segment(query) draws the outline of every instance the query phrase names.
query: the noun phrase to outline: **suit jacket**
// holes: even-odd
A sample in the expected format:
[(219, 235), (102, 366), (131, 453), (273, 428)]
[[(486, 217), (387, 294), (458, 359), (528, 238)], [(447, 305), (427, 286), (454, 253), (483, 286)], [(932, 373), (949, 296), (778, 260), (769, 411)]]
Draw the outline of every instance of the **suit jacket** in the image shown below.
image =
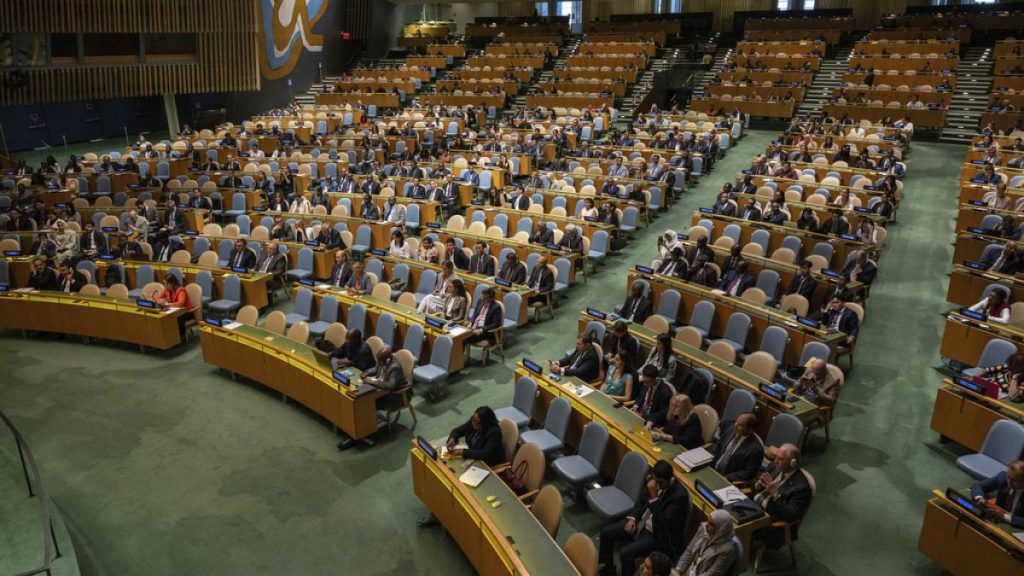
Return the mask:
[[(503, 320), (501, 308), (496, 300), (492, 305), (487, 308), (482, 328), (483, 332), (487, 332), (500, 328)], [(473, 308), (470, 318), (470, 324), (474, 323), (480, 314), (484, 312), (481, 305), (484, 301), (480, 300)]]
[(531, 203), (530, 198), (524, 195), (519, 195), (512, 203), (512, 208), (518, 210), (524, 211), (528, 209)]
[(543, 244), (545, 245), (553, 242), (553, 231), (546, 226), (542, 226), (539, 232), (535, 232), (531, 235), (530, 240), (531, 243), (539, 244)]
[(164, 225), (172, 229), (172, 233), (180, 231), (184, 228), (184, 212), (179, 208), (173, 208), (166, 211), (163, 218)]
[(709, 266), (705, 266), (702, 268), (692, 268), (687, 275), (687, 280), (690, 282), (701, 284), (708, 287), (712, 287), (716, 286), (718, 279), (715, 270)]
[(335, 263), (332, 267), (331, 275), (329, 281), (332, 285), (342, 287), (346, 286), (352, 274), (352, 269), (350, 264), (348, 262), (341, 264)]
[(1009, 485), (1007, 471), (1002, 471), (995, 476), (975, 482), (970, 488), (972, 498), (985, 497), (990, 493), (995, 493), (995, 501), (997, 505), (1011, 514), (1011, 525), (1016, 528), (1024, 528), (1024, 497), (1018, 498), (1016, 506), (1011, 509), (1012, 490)]
[(736, 209), (735, 205), (731, 202), (727, 202), (723, 203), (717, 201), (713, 208), (714, 208), (715, 213), (727, 216), (736, 216)]
[(671, 399), (675, 392), (673, 387), (662, 379), (659, 378), (654, 387), (650, 392), (641, 387), (635, 408), (645, 420), (651, 422), (655, 425), (660, 425), (665, 421)]
[(561, 247), (572, 252), (577, 252), (582, 253), (583, 249), (583, 240), (581, 234), (577, 233), (570, 238), (569, 235), (564, 235), (558, 244)]
[(736, 436), (733, 419), (722, 422), (719, 426), (720, 438), (715, 447), (713, 465), (717, 471), (725, 476), (727, 480), (732, 481), (740, 480), (745, 481), (755, 480), (764, 456), (764, 446), (756, 434), (752, 434), (743, 440), (733, 451), (727, 459), (721, 460), (732, 441)]
[(505, 456), (500, 426), (496, 425), (479, 431), (473, 430), (472, 423), (468, 421), (462, 425), (452, 430), (449, 435), (450, 439), (466, 438), (467, 449), (463, 453), (464, 458), (481, 460), (490, 466), (495, 466), (505, 461)]
[(105, 235), (98, 231), (94, 230), (91, 234), (84, 232), (81, 234), (80, 241), (80, 249), (83, 253), (87, 250), (92, 249), (99, 253), (104, 253), (107, 249), (107, 243)]
[[(375, 361), (370, 347), (364, 342), (359, 342), (355, 345), (351, 346), (346, 342), (334, 350), (331, 356), (338, 359), (347, 359), (356, 368), (366, 373), (366, 375), (377, 375)], [(390, 364), (399, 366), (399, 374), (403, 383), (405, 379), (398, 361), (394, 361)], [(392, 374), (378, 375), (378, 377), (385, 381)], [(385, 386), (376, 386), (388, 390), (394, 390)], [(394, 385), (394, 380), (389, 383)]]
[(652, 304), (649, 298), (643, 296), (636, 298), (628, 296), (621, 309), (621, 316), (624, 318), (633, 322), (642, 324), (652, 313)]
[[(863, 284), (870, 285), (877, 275), (877, 268), (869, 259), (861, 269), (856, 280)], [(856, 261), (852, 260), (843, 270), (843, 273), (849, 277), (856, 266)]]
[[(795, 522), (801, 520), (809, 509), (813, 494), (808, 482), (802, 471), (798, 469), (783, 482), (779, 489), (778, 497), (770, 500), (764, 505), (764, 510), (774, 518), (786, 522)], [(774, 478), (779, 474), (778, 473), (773, 464), (766, 472)]]
[(372, 202), (364, 202), (360, 209), (360, 217), (369, 220), (376, 220), (380, 219), (380, 209)]
[(724, 274), (718, 285), (719, 289), (730, 293), (730, 287), (734, 282), (738, 282), (735, 292), (736, 297), (742, 295), (744, 291), (749, 288), (754, 287), (755, 283), (754, 277), (748, 273), (739, 274), (736, 269)]
[(646, 484), (642, 490), (642, 494), (628, 518), (634, 519), (637, 524), (636, 530), (641, 530), (645, 514), (649, 511), (652, 525), (655, 549), (674, 559), (682, 553), (686, 545), (685, 530), (691, 505), (691, 500), (688, 492), (677, 480), (672, 479), (670, 485), (662, 491), (657, 500), (651, 501), (648, 497)]
[(463, 251), (457, 248), (446, 256), (452, 261), (455, 268), (462, 270), (467, 270), (469, 267), (470, 261)]
[(804, 296), (810, 303), (816, 290), (817, 282), (812, 276), (805, 277), (801, 275), (797, 274), (792, 279), (785, 293), (786, 295), (797, 294)]
[(823, 315), (822, 323), (827, 326), (832, 326), (834, 317), (838, 315), (838, 322), (837, 327), (839, 331), (849, 336), (856, 338), (859, 332), (859, 321), (856, 313), (844, 306), (841, 310), (828, 312)]
[(287, 265), (287, 258), (279, 252), (272, 254), (264, 250), (255, 266), (255, 270), (263, 271), (265, 267), (267, 272), (273, 275), (271, 282), (273, 288), (279, 286), (282, 278), (286, 271)]
[(494, 261), (492, 257), (486, 254), (480, 255), (475, 254), (470, 258), (468, 270), (473, 273), (483, 274), (487, 276), (493, 276), (495, 272), (494, 269)]
[(254, 268), (256, 263), (256, 256), (254, 252), (248, 248), (243, 248), (239, 259), (239, 251), (236, 249), (232, 249), (228, 258), (228, 266), (233, 267), (240, 266), (250, 270)]
[(656, 271), (659, 274), (677, 278), (684, 279), (688, 274), (689, 266), (685, 259), (681, 260), (677, 263), (674, 263), (672, 259), (665, 259)]
[(586, 382), (592, 382), (598, 379), (600, 370), (600, 359), (594, 347), (589, 345), (582, 354), (574, 348), (572, 352), (558, 361), (559, 366), (564, 368), (564, 374), (568, 376), (574, 376)]
[(546, 266), (542, 267), (535, 266), (531, 272), (529, 278), (526, 283), (529, 287), (536, 289), (538, 293), (543, 294), (550, 292), (554, 289), (555, 279), (554, 274)]
[(338, 231), (331, 227), (325, 225), (320, 228), (320, 234), (314, 239), (322, 245), (331, 250), (340, 248), (345, 250), (345, 247), (340, 234)]
[(345, 285), (347, 287), (360, 287), (364, 292), (369, 293), (373, 288), (372, 281), (369, 275), (365, 271), (360, 281), (353, 273), (349, 278)]
[(31, 272), (28, 282), (29, 287), (39, 290), (58, 290), (58, 280), (57, 275), (54, 269), (48, 266), (44, 266), (41, 272), (37, 274)]
[(740, 217), (747, 220), (756, 221), (762, 221), (762, 211), (755, 206), (750, 208), (744, 207), (740, 210)]
[(79, 292), (88, 282), (83, 274), (79, 270), (74, 270), (70, 279), (58, 276), (56, 290), (60, 291), (75, 292)]
[(526, 266), (520, 262), (516, 262), (514, 266), (510, 266), (507, 262), (502, 265), (497, 277), (506, 280), (514, 284), (524, 284), (526, 280)]

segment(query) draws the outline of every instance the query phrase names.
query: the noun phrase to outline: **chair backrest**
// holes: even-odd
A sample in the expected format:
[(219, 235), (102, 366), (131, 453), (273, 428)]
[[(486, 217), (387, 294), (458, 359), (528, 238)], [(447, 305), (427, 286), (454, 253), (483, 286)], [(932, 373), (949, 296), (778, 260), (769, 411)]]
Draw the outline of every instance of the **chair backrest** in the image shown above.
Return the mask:
[(734, 560), (732, 564), (729, 568), (725, 576), (739, 576), (742, 563), (743, 565), (742, 559), (744, 556), (744, 548), (741, 540), (736, 535), (732, 539), (732, 544), (734, 552), (733, 556)]
[(658, 307), (656, 314), (662, 316), (670, 322), (675, 322), (678, 317), (681, 296), (679, 292), (673, 289), (669, 289), (662, 292), (660, 296)]
[(646, 319), (642, 325), (658, 334), (669, 333), (669, 322), (665, 317), (658, 314), (653, 314)]
[(590, 422), (584, 428), (577, 453), (599, 471), (601, 468), (609, 437), (608, 429), (598, 422)]
[(532, 415), (537, 394), (538, 385), (535, 380), (527, 376), (522, 376), (516, 381), (512, 406), (529, 417)]
[(384, 347), (384, 343), (379, 337), (375, 336), (371, 336), (365, 340), (368, 347), (369, 347), (374, 358), (376, 358), (379, 351)]
[(347, 329), (344, 324), (337, 322), (333, 322), (327, 329), (324, 334), (323, 338), (336, 346), (341, 346), (344, 342), (347, 335)]
[(544, 528), (552, 538), (555, 538), (561, 521), (563, 509), (563, 503), (561, 495), (558, 489), (553, 484), (548, 484), (541, 489), (534, 501), (531, 511), (538, 521)]
[(685, 344), (695, 348), (701, 348), (702, 340), (701, 334), (696, 329), (691, 326), (682, 326), (675, 332), (675, 339)]
[(345, 324), (348, 330), (358, 329), (360, 332), (365, 334), (365, 320), (366, 308), (361, 304), (353, 304), (349, 309)]
[(724, 337), (745, 346), (746, 341), (751, 325), (751, 319), (747, 314), (740, 312), (735, 312), (730, 317), (726, 327)]
[(788, 294), (790, 295), (783, 296), (780, 302), (780, 309), (784, 312), (792, 312), (800, 316), (806, 316), (809, 309), (809, 303), (805, 297), (799, 294)]
[(240, 280), (237, 275), (233, 274), (225, 276), (223, 283), (223, 299), (241, 302), (241, 287)]
[(708, 354), (731, 364), (736, 362), (736, 351), (731, 345), (723, 341), (713, 341), (707, 349)]
[(999, 420), (993, 424), (988, 433), (982, 446), (981, 453), (986, 455), (1006, 465), (1013, 461), (1021, 458), (1021, 454), (1024, 453), (1024, 426), (1009, 420)]
[(774, 358), (777, 363), (782, 363), (784, 358), (785, 352), (789, 339), (789, 334), (785, 329), (778, 326), (768, 326), (762, 336), (761, 343), (759, 349), (770, 354)]
[(552, 402), (549, 408), (544, 424), (544, 429), (553, 435), (561, 441), (564, 441), (572, 411), (571, 406), (568, 401), (563, 398), (556, 398)]
[(301, 343), (307, 343), (309, 336), (309, 326), (307, 322), (303, 321), (298, 321), (289, 328), (287, 332), (287, 337)]
[(544, 453), (537, 444), (531, 443), (527, 443), (522, 445), (516, 453), (513, 463), (513, 469), (518, 469), (525, 461), (525, 477), (523, 480), (527, 491), (532, 491), (538, 489), (542, 481), (546, 467), (546, 463)]
[(725, 421), (735, 420), (740, 414), (753, 411), (756, 405), (756, 398), (753, 393), (747, 390), (734, 389), (729, 395), (724, 408), (722, 412), (721, 419)]
[(257, 324), (259, 312), (255, 305), (245, 305), (240, 308), (236, 314), (235, 321), (245, 325), (256, 326)]
[(598, 569), (598, 552), (596, 547), (591, 538), (582, 532), (577, 532), (570, 536), (563, 548), (564, 552), (578, 572), (583, 576), (596, 576)]
[(701, 424), (702, 438), (706, 444), (711, 441), (718, 426), (719, 418), (717, 412), (710, 406), (706, 404), (699, 404), (693, 407), (694, 413), (696, 413)]
[(710, 332), (715, 312), (715, 305), (709, 301), (703, 300), (695, 305), (689, 321), (689, 325), (698, 328), (702, 329), (706, 332)]
[[(515, 454), (516, 448), (518, 444), (519, 432), (518, 426), (510, 419), (504, 418), (499, 421), (499, 425), (501, 430), (505, 459), (507, 462), (511, 462)], [(405, 355), (411, 356), (406, 349), (399, 351), (407, 354)]]
[(395, 332), (395, 317), (389, 313), (382, 313), (378, 318), (375, 331), (375, 336), (381, 339), (384, 344), (389, 347), (393, 347)]
[(757, 351), (745, 357), (742, 367), (743, 369), (756, 375), (761, 378), (770, 382), (774, 380), (778, 365), (776, 358), (770, 353), (762, 351)]
[(119, 283), (108, 286), (106, 296), (114, 298), (129, 298), (128, 291), (129, 293), (128, 287), (124, 284)]
[(452, 351), (452, 339), (448, 336), (440, 336), (434, 341), (431, 353), (430, 364), (439, 368), (445, 371), (449, 369)]
[(422, 354), (423, 328), (421, 324), (411, 324), (408, 328), (403, 343), (402, 348), (409, 351), (418, 362)]
[(978, 365), (981, 368), (986, 368), (1005, 363), (1006, 359), (1012, 354), (1017, 351), (1016, 345), (1004, 339), (997, 338), (989, 341), (985, 346), (982, 352)]
[(285, 313), (279, 310), (277, 310), (270, 313), (267, 317), (264, 323), (264, 329), (268, 331), (283, 335), (285, 334), (286, 318)]
[(638, 452), (630, 451), (623, 458), (616, 473), (614, 481), (614, 486), (620, 490), (631, 499), (635, 503), (639, 497), (645, 481), (649, 468), (646, 458)]
[(803, 423), (795, 415), (784, 413), (779, 413), (773, 419), (767, 435), (765, 439), (765, 447), (773, 446), (777, 447), (787, 443), (799, 446), (802, 438), (804, 427)]

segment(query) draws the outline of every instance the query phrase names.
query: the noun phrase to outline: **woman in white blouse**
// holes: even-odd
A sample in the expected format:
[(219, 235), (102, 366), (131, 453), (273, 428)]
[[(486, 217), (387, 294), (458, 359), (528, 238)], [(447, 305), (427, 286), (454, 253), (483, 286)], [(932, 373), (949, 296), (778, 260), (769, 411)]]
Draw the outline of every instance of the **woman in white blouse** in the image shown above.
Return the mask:
[(307, 214), (312, 213), (312, 207), (308, 199), (303, 195), (296, 195), (295, 199), (291, 203), (288, 210), (290, 213)]
[(405, 240), (405, 238), (401, 231), (395, 230), (392, 235), (392, 241), (389, 247), (388, 256), (403, 259), (410, 259), (410, 254), (409, 247)]

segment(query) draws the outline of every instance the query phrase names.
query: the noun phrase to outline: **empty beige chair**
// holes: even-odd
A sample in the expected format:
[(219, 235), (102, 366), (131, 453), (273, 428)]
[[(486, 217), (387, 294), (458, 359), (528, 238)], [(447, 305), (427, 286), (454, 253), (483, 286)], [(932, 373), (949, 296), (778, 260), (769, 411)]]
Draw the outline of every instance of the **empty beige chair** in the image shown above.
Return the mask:
[(758, 351), (752, 353), (746, 357), (741, 368), (752, 373), (765, 380), (773, 383), (777, 368), (777, 362), (774, 357), (770, 353), (762, 351)]
[(805, 297), (799, 294), (791, 294), (789, 295), (783, 296), (780, 302), (780, 309), (784, 312), (792, 313), (806, 317), (809, 309), (809, 303)]
[(677, 341), (700, 350), (702, 342), (702, 337), (699, 331), (695, 328), (691, 326), (683, 326), (676, 331), (675, 338)]
[(454, 215), (447, 220), (446, 227), (447, 229), (455, 231), (460, 231), (464, 230), (465, 226), (465, 220), (463, 216), (459, 215)]
[(189, 264), (191, 261), (191, 254), (186, 250), (177, 250), (171, 255), (170, 262), (177, 264)]
[(264, 329), (268, 331), (281, 335), (285, 335), (286, 317), (285, 313), (279, 310), (277, 310), (270, 313), (264, 321)]
[(812, 272), (818, 272), (822, 269), (828, 267), (828, 261), (823, 256), (816, 254), (805, 256), (804, 260), (810, 263), (811, 265)]
[(764, 257), (764, 251), (763, 247), (759, 244), (754, 242), (750, 242), (743, 247), (741, 251), (742, 254), (760, 257)]
[(771, 259), (774, 260), (791, 264), (795, 263), (796, 259), (796, 255), (790, 248), (780, 247), (771, 254)]
[(765, 305), (767, 301), (767, 297), (762, 289), (755, 287), (751, 287), (744, 291), (740, 296), (740, 299), (760, 305)]
[(583, 576), (596, 576), (598, 569), (598, 551), (593, 541), (585, 533), (577, 532), (572, 535), (566, 542), (563, 548), (564, 552), (578, 572)]
[(245, 305), (240, 308), (236, 314), (235, 321), (245, 325), (256, 326), (257, 324), (259, 313), (258, 309), (253, 305)]
[(1016, 302), (1011, 305), (1010, 318), (1008, 322), (1010, 325), (1018, 327), (1024, 327), (1024, 302)]
[(347, 335), (347, 329), (344, 324), (337, 322), (333, 322), (328, 327), (323, 337), (337, 347), (343, 344)]
[(561, 495), (558, 489), (553, 484), (548, 484), (542, 488), (535, 499), (531, 508), (531, 512), (552, 538), (556, 538), (559, 525), (561, 521), (563, 509), (563, 503)]
[(484, 236), (487, 229), (485, 223), (480, 221), (476, 221), (471, 223), (466, 229), (468, 233), (480, 236)]
[(304, 344), (308, 341), (309, 335), (309, 327), (307, 322), (303, 321), (298, 321), (289, 328), (286, 335), (290, 339)]
[(510, 463), (514, 456), (518, 445), (519, 433), (519, 429), (515, 422), (508, 418), (504, 418), (499, 421), (502, 436), (502, 440), (506, 463)]
[(100, 296), (100, 290), (98, 286), (94, 284), (85, 284), (78, 293), (82, 295), (91, 296)]
[(366, 344), (370, 349), (375, 359), (379, 351), (384, 347), (384, 343), (382, 339), (376, 336), (372, 336), (366, 339)]
[(652, 314), (643, 323), (644, 327), (653, 331), (657, 334), (661, 334), (668, 333), (670, 327), (669, 320), (658, 314)]
[(705, 444), (709, 443), (713, 438), (719, 422), (719, 416), (713, 407), (706, 404), (698, 404), (693, 407), (693, 411), (697, 415), (701, 425), (702, 439)]
[(713, 356), (731, 364), (735, 363), (736, 355), (735, 349), (729, 344), (723, 341), (716, 341), (711, 343), (707, 350), (708, 353)]
[(222, 228), (219, 224), (213, 223), (209, 223), (204, 226), (203, 231), (203, 235), (214, 236), (220, 236), (224, 233)]
[(386, 300), (390, 300), (391, 294), (391, 288), (389, 284), (381, 282), (374, 285), (371, 295)]
[(7, 251), (21, 251), (21, 246), (19, 241), (15, 239), (11, 238), (0, 240), (0, 250)]
[(716, 247), (720, 247), (726, 249), (731, 249), (735, 242), (732, 237), (725, 236), (721, 236), (715, 240), (713, 244)]
[(110, 285), (107, 289), (106, 296), (113, 298), (129, 298), (129, 290), (127, 286), (120, 283)]
[(202, 253), (199, 258), (197, 262), (199, 266), (212, 267), (217, 267), (219, 256), (217, 252), (211, 250), (207, 250)]
[(397, 302), (398, 304), (412, 308), (417, 308), (417, 303), (414, 294), (409, 292), (404, 292), (399, 295)]

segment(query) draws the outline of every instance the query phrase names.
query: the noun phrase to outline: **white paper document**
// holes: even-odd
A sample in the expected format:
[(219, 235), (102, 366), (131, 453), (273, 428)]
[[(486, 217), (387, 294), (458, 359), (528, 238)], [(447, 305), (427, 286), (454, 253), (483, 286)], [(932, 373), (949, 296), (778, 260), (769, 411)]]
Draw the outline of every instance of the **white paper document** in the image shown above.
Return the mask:
[(460, 481), (465, 484), (475, 488), (479, 486), (484, 480), (488, 476), (489, 472), (487, 469), (472, 466), (460, 476)]
[(694, 449), (684, 452), (675, 457), (675, 461), (687, 472), (709, 463), (713, 460), (713, 456), (703, 447), (699, 447)]
[(736, 486), (731, 485), (714, 491), (715, 495), (722, 499), (723, 505), (727, 505), (747, 499), (747, 496)]

